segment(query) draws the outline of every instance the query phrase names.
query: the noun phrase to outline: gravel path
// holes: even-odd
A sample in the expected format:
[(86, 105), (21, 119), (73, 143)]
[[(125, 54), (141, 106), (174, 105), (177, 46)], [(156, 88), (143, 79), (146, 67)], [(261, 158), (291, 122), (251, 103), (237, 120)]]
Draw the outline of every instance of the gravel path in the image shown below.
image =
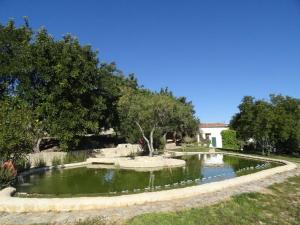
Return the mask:
[(146, 213), (155, 212), (177, 211), (190, 208), (201, 207), (214, 204), (227, 199), (234, 195), (249, 192), (264, 192), (265, 188), (275, 183), (280, 183), (293, 176), (300, 175), (300, 164), (296, 169), (267, 177), (267, 178), (241, 185), (237, 185), (229, 190), (225, 190), (212, 193), (199, 195), (195, 197), (164, 202), (148, 203), (148, 204), (125, 207), (88, 211), (57, 212), (29, 213), (0, 213), (0, 224), (7, 225), (43, 224), (47, 224), (51, 223), (56, 224), (65, 224), (74, 223), (75, 221), (96, 218), (101, 218), (106, 221), (120, 223), (135, 216)]

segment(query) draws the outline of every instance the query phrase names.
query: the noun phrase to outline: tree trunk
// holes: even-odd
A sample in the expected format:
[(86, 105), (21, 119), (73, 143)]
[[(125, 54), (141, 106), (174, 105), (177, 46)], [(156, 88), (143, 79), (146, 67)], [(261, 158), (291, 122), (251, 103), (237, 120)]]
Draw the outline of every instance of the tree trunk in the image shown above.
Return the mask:
[(154, 150), (153, 143), (153, 135), (155, 130), (155, 126), (154, 126), (150, 133), (150, 142), (151, 150), (149, 156), (152, 157), (153, 155)]
[(164, 149), (165, 149), (167, 141), (166, 136), (167, 136), (167, 132), (165, 133), (164, 133), (163, 137), (164, 145)]
[(149, 151), (149, 156), (152, 156), (152, 150), (150, 142), (148, 138), (146, 137), (142, 128), (138, 122), (136, 122), (137, 126), (138, 126), (143, 137), (147, 144)]
[(177, 133), (176, 130), (173, 134), (173, 140), (176, 145), (176, 139)]
[(38, 138), (38, 139), (34, 148), (33, 147), (34, 153), (39, 153), (40, 151), (40, 145), (42, 141), (42, 140), (46, 140), (55, 139), (54, 137), (40, 137), (42, 138)]
[(40, 144), (43, 138), (38, 138), (36, 145), (33, 150), (34, 150), (34, 153), (39, 153), (40, 151)]

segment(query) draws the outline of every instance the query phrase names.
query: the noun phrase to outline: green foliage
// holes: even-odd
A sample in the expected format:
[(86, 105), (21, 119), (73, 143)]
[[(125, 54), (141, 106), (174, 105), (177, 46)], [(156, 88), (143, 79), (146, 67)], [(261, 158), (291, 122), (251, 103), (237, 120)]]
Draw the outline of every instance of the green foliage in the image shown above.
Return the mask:
[(63, 159), (63, 163), (66, 164), (80, 162), (86, 161), (86, 160), (88, 157), (88, 152), (80, 151), (82, 152), (68, 152), (64, 158)]
[[(144, 133), (144, 137), (148, 137), (152, 151), (154, 147), (160, 145), (160, 137), (169, 132), (175, 132), (182, 137), (187, 135), (193, 136), (197, 129), (198, 121), (195, 117), (192, 103), (187, 101), (184, 97), (176, 98), (167, 88), (157, 94), (139, 87), (136, 79), (132, 73), (127, 78), (112, 64), (99, 63), (97, 52), (93, 51), (91, 46), (81, 44), (77, 39), (70, 35), (65, 36), (59, 40), (55, 39), (43, 28), (35, 33), (29, 26), (26, 19), (24, 25), (18, 28), (12, 20), (5, 25), (0, 25), (0, 100), (6, 101), (5, 98), (18, 99), (23, 103), (17, 104), (20, 113), (18, 123), (21, 123), (21, 128), (16, 135), (23, 132), (25, 128), (30, 129), (35, 128), (34, 136), (29, 132), (20, 141), (21, 135), (13, 139), (21, 144), (11, 144), (4, 148), (7, 156), (16, 150), (24, 148), (23, 152), (28, 152), (43, 137), (50, 137), (59, 141), (60, 147), (65, 150), (75, 149), (86, 134), (98, 134), (104, 129), (113, 128), (130, 142), (135, 142), (142, 138), (141, 131), (137, 125), (138, 122)], [(6, 113), (0, 116), (4, 121), (15, 116), (11, 111), (3, 109)], [(5, 145), (4, 140), (10, 136), (3, 136), (1, 145)], [(13, 126), (10, 130), (16, 130)]]
[(55, 166), (53, 167), (58, 166), (62, 164), (62, 159), (59, 157), (53, 157), (51, 162), (52, 166)]
[(118, 108), (120, 123), (120, 130), (123, 135), (125, 135), (126, 139), (131, 142), (136, 142), (142, 138), (146, 141), (151, 156), (154, 151), (154, 143), (160, 144), (160, 139), (166, 132), (180, 132), (183, 134), (195, 133), (197, 121), (195, 118), (192, 106), (190, 103), (186, 103), (179, 100), (168, 94), (156, 93), (141, 89), (137, 90), (133, 90), (132, 88), (127, 88), (123, 90), (123, 94), (118, 103)]
[(128, 221), (123, 225), (154, 225), (158, 224), (169, 225), (181, 225), (185, 224), (192, 225), (223, 225), (227, 224), (234, 225), (246, 225), (261, 224), (276, 225), (281, 224), (294, 225), (299, 224), (300, 218), (298, 203), (300, 200), (299, 184), (300, 186), (300, 176), (296, 176), (283, 183), (273, 185), (268, 189), (271, 194), (251, 193), (242, 194), (234, 197), (229, 200), (209, 206), (189, 209), (174, 212), (150, 213), (137, 216)]
[(25, 157), (21, 158), (20, 158), (15, 162), (15, 166), (18, 172), (18, 173), (29, 169), (31, 168), (31, 164), (29, 160)]
[(193, 138), (189, 136), (185, 136), (183, 139), (184, 143), (189, 144), (191, 144), (195, 142), (195, 138)]
[(27, 53), (26, 53), (29, 49), (29, 43), (31, 39), (32, 32), (28, 25), (28, 21), (26, 19), (24, 25), (19, 28), (17, 28), (11, 19), (6, 26), (0, 24), (0, 79), (0, 99), (6, 95), (10, 95), (14, 94), (18, 78), (23, 77), (24, 75), (24, 71), (27, 67)]
[(15, 162), (24, 157), (25, 154), (29, 153), (32, 149), (35, 138), (35, 128), (36, 124), (33, 120), (33, 114), (30, 108), (27, 103), (16, 97), (6, 97), (0, 101), (0, 158), (4, 161), (11, 159)]
[(1, 189), (10, 185), (10, 184), (15, 177), (15, 175), (13, 171), (2, 167), (1, 165), (0, 167), (0, 189)]
[(236, 136), (236, 131), (232, 130), (223, 130), (221, 133), (222, 138), (223, 148), (228, 149), (238, 149), (238, 144)]
[(238, 138), (246, 143), (253, 139), (252, 145), (255, 150), (262, 150), (263, 154), (265, 152), (275, 151), (282, 153), (291, 153), (296, 152), (300, 153), (300, 100), (292, 97), (277, 95), (270, 95), (270, 101), (260, 100), (256, 100), (252, 97), (246, 96), (239, 106), (239, 111), (232, 119), (230, 125), (237, 133)]
[(40, 157), (40, 158), (35, 159), (34, 163), (34, 167), (37, 168), (47, 167), (46, 166), (46, 160), (45, 162), (44, 158)]
[[(37, 32), (33, 32), (25, 20), (25, 25), (19, 28), (15, 27), (14, 22), (10, 20), (6, 26), (0, 25), (0, 49), (2, 50), (0, 56), (0, 99), (10, 96), (17, 96), (28, 104), (33, 112), (34, 117), (32, 121), (39, 121), (42, 135), (53, 137), (59, 140), (61, 148), (68, 150), (76, 147), (82, 136), (91, 133), (97, 133), (103, 128), (116, 126), (117, 122), (117, 114), (115, 108), (115, 104), (120, 92), (113, 81), (121, 81), (127, 79), (117, 78), (119, 74), (114, 64), (102, 64), (98, 66), (97, 52), (93, 51), (91, 47), (86, 45), (80, 45), (79, 41), (70, 35), (66, 35), (62, 40), (55, 40), (52, 36), (47, 33), (46, 29), (41, 29)], [(134, 85), (134, 76), (129, 78), (132, 85)]]

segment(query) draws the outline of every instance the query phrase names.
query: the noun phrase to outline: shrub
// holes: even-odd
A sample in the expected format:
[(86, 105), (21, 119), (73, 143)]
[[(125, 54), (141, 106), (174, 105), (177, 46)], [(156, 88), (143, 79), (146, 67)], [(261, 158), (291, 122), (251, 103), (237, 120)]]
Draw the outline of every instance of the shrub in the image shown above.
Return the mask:
[(0, 188), (3, 188), (9, 185), (14, 179), (17, 173), (15, 168), (11, 160), (7, 160), (9, 161), (4, 162), (2, 166), (1, 164), (0, 171)]
[(189, 136), (185, 136), (183, 139), (184, 143), (189, 144), (194, 143), (195, 142), (195, 138), (193, 138)]
[(52, 166), (57, 166), (62, 164), (62, 161), (60, 157), (53, 157), (51, 162), (52, 164)]
[(0, 100), (0, 157), (5, 161), (12, 158), (14, 162), (15, 161), (32, 151), (34, 140), (36, 139), (38, 123), (33, 118), (33, 113), (29, 105), (17, 97), (8, 97)]
[(222, 138), (223, 148), (228, 149), (232, 149), (237, 150), (238, 148), (238, 142), (236, 136), (236, 131), (232, 130), (224, 130), (221, 132)]
[(15, 164), (16, 169), (19, 173), (20, 172), (30, 169), (31, 165), (30, 161), (25, 157), (21, 157), (23, 158), (18, 159)]
[(63, 163), (66, 164), (78, 162), (82, 162), (86, 160), (88, 156), (88, 152), (83, 152), (83, 151), (81, 152), (68, 152), (63, 159)]
[(208, 138), (204, 139), (203, 139), (200, 144), (202, 147), (206, 147), (209, 148), (211, 143), (211, 140)]
[(46, 162), (45, 162), (44, 158), (40, 157), (41, 158), (37, 158), (34, 162), (34, 167), (38, 168), (45, 167), (46, 166)]

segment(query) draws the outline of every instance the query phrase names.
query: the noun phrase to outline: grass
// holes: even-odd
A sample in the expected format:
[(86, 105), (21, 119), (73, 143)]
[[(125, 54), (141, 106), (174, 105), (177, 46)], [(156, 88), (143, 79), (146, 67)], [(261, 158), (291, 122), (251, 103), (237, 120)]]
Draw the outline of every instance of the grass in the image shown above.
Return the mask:
[(40, 157), (41, 158), (37, 158), (34, 162), (34, 167), (39, 168), (45, 167), (46, 165), (46, 160), (45, 162), (44, 158)]
[(53, 165), (51, 166), (55, 166), (53, 167), (58, 166), (62, 164), (62, 161), (60, 157), (54, 157), (52, 160), (51, 164)]
[(64, 164), (68, 164), (73, 163), (86, 161), (86, 160), (88, 157), (88, 153), (83, 151), (84, 152), (68, 152), (64, 158), (63, 157), (63, 162)]
[(190, 146), (183, 146), (182, 148), (174, 150), (175, 151), (190, 152), (208, 152), (210, 148), (202, 146), (192, 145)]
[(272, 154), (268, 157), (276, 159), (281, 159), (289, 161), (296, 163), (299, 163), (300, 165), (300, 157), (296, 157), (284, 155), (276, 155)]
[[(195, 208), (177, 212), (161, 213), (151, 213), (138, 216), (124, 223), (123, 225), (207, 225), (251, 225), (255, 224), (260, 225), (273, 225), (277, 224), (288, 225), (300, 225), (300, 176), (295, 176), (282, 183), (270, 186), (264, 193), (248, 193), (235, 196), (228, 200), (214, 205), (200, 208)], [(101, 225), (108, 224), (99, 218), (86, 220), (75, 223), (74, 225)], [(282, 159), (298, 163), (300, 163), (300, 158), (282, 155), (271, 155), (270, 158)], [(187, 151), (196, 151), (195, 148), (187, 148)], [(199, 151), (206, 150), (201, 148), (196, 148)]]
[[(272, 158), (276, 159), (280, 159), (289, 161), (300, 164), (300, 157), (293, 156), (287, 155), (282, 155), (272, 154), (268, 156), (264, 156), (264, 157), (268, 157), (272, 159)], [(210, 148), (205, 147), (201, 146), (197, 146), (193, 145), (195, 146), (182, 147), (184, 148), (174, 150), (174, 151), (191, 152), (208, 152)], [(230, 150), (220, 149), (216, 149), (216, 152), (228, 152), (235, 153), (246, 154), (256, 156), (263, 156), (260, 154), (254, 154), (241, 151), (237, 150)]]
[[(300, 165), (300, 157), (288, 155), (281, 155), (275, 154), (271, 154), (268, 156), (264, 156), (262, 157), (266, 157), (272, 159), (272, 158), (275, 159), (280, 159), (290, 161), (295, 163), (299, 163)], [(217, 152), (226, 152), (237, 153), (249, 155), (256, 156), (262, 156), (261, 154), (256, 154), (244, 152), (243, 151), (231, 150), (217, 149)]]
[[(300, 176), (296, 176), (288, 179), (286, 182), (270, 186), (264, 193), (249, 193), (236, 196), (226, 201), (214, 205), (201, 208), (196, 208), (177, 212), (163, 213), (151, 213), (138, 216), (124, 223), (123, 225), (201, 225), (249, 225), (258, 224), (275, 225), (279, 224), (286, 225), (298, 225), (300, 220)], [(78, 222), (73, 225), (103, 225), (107, 224), (100, 218), (98, 219), (90, 219)]]
[[(270, 225), (280, 224), (285, 225), (299, 225), (300, 219), (300, 176), (296, 176), (288, 179), (286, 182), (270, 186), (264, 193), (249, 193), (236, 196), (228, 200), (214, 205), (201, 208), (196, 208), (183, 211), (166, 213), (151, 213), (138, 216), (126, 222), (122, 225), (205, 225), (251, 225), (255, 224), (259, 225), (263, 224)], [(100, 219), (95, 219), (78, 222), (74, 225), (101, 225), (106, 224)]]
[(184, 224), (191, 225), (219, 225), (228, 225), (277, 224), (281, 224), (298, 225), (300, 221), (300, 176), (299, 176), (288, 179), (290, 180), (283, 183), (274, 185), (269, 188), (268, 194), (254, 193), (243, 194), (232, 198), (232, 199), (212, 206), (201, 208), (192, 209), (184, 211), (171, 213), (152, 213), (139, 216), (125, 223), (124, 225), (155, 225), (159, 224), (166, 225), (180, 225)]

